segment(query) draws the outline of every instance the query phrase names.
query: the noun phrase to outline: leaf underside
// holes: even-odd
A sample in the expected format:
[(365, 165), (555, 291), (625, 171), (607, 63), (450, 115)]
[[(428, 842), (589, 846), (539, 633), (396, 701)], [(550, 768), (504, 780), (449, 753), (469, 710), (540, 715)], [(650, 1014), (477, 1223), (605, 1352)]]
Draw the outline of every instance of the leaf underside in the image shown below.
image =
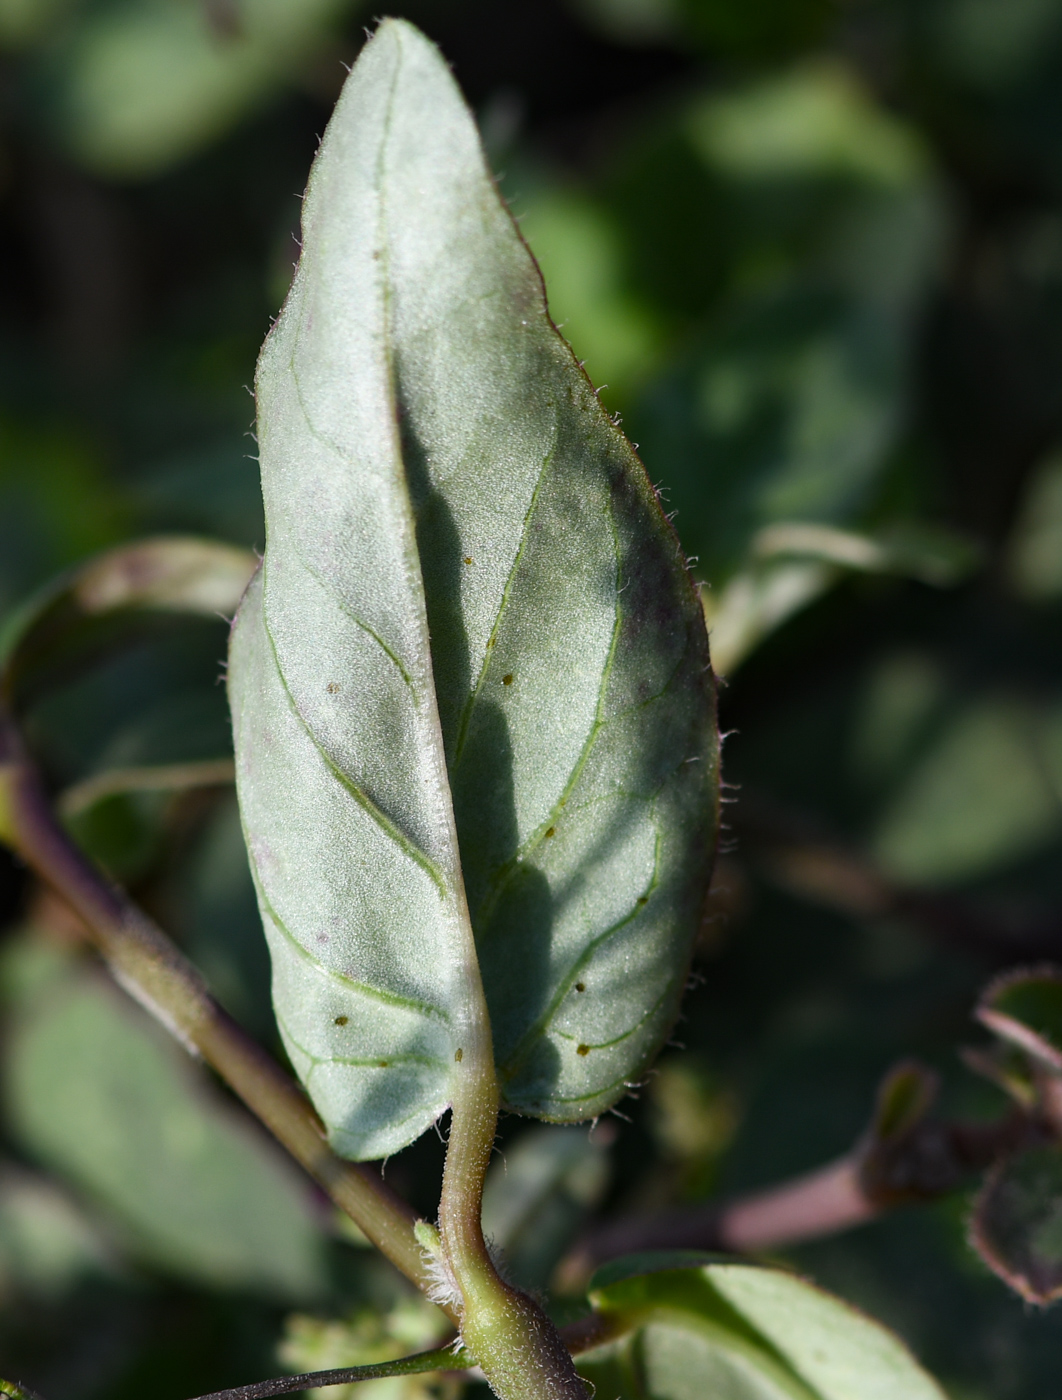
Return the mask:
[(304, 203), (302, 259), (285, 308), (263, 349), (256, 386), (268, 549), (235, 624), (229, 669), (241, 807), (274, 970), (274, 1001), (285, 1044), (340, 1152), (360, 1158), (387, 1154), (414, 1140), (449, 1104), (449, 1069), (461, 1048), (461, 975), (469, 914), (488, 1001), (504, 1101), (513, 1110), (557, 1121), (578, 1121), (609, 1108), (657, 1050), (675, 1015), (710, 870), (717, 815), (717, 748), (706, 632), (684, 562), (643, 468), (549, 320), (538, 271), (488, 175), (474, 122), (437, 50), (408, 24), (387, 20), (361, 54), (321, 145)]

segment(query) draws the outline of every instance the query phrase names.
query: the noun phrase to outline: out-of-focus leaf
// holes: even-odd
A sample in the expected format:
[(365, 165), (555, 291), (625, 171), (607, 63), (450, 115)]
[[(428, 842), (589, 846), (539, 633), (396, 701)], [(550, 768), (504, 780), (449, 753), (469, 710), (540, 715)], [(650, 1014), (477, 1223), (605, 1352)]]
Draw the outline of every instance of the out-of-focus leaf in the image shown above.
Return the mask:
[(937, 60), (944, 68), (982, 91), (994, 92), (1020, 82), (1028, 82), (1054, 53), (1062, 39), (1062, 17), (1052, 0), (944, 0), (933, 7), (928, 28), (934, 42)]
[(875, 854), (891, 875), (902, 880), (927, 885), (981, 876), (1043, 848), (1059, 831), (1060, 817), (1057, 798), (1043, 761), (1037, 717), (1010, 701), (984, 699), (961, 709), (885, 806), (875, 838)]
[(1062, 1297), (1062, 1148), (1054, 1144), (1028, 1149), (1004, 1160), (991, 1172), (974, 1205), (971, 1221), (971, 1240), (984, 1262), (1027, 1301), (1044, 1305)]
[(742, 306), (727, 325), (717, 325), (684, 363), (651, 387), (638, 407), (636, 421), (643, 448), (665, 468), (666, 499), (676, 510), (676, 523), (703, 576), (718, 586), (745, 563), (752, 538), (767, 525), (792, 519), (837, 526), (853, 520), (865, 509), (897, 430), (902, 397), (901, 341), (879, 316), (854, 313), (828, 296), (802, 290)]
[(809, 43), (814, 44), (832, 17), (834, 8), (833, 0), (758, 0), (753, 6), (738, 0), (573, 0), (580, 15), (606, 36), (621, 43), (658, 45), (668, 43), (685, 48), (699, 44), (714, 58), (723, 57), (746, 62), (786, 55)]
[(691, 115), (691, 133), (708, 162), (723, 173), (743, 179), (772, 179), (840, 178), (888, 188), (904, 188), (926, 173), (925, 149), (915, 132), (871, 101), (850, 69), (838, 65), (818, 64), (748, 85), (734, 94), (711, 99)]
[(257, 563), (251, 552), (208, 540), (174, 537), (127, 544), (97, 557), (57, 580), (8, 616), (0, 630), (0, 690), (8, 703), (24, 704), (48, 684), (125, 633), (152, 625), (151, 614), (232, 615)]
[(168, 876), (167, 901), (175, 934), (222, 1004), (249, 1030), (267, 1040), (276, 1033), (270, 997), (270, 969), (234, 793), (228, 793), (218, 803)]
[(934, 1101), (939, 1087), (937, 1077), (923, 1066), (915, 1062), (906, 1062), (895, 1067), (887, 1074), (879, 1089), (870, 1132), (876, 1142), (883, 1143), (900, 1140), (926, 1116)]
[(1062, 1071), (1062, 972), (1052, 966), (1009, 972), (989, 985), (975, 1013), (984, 1025), (1052, 1070)]
[(12, 48), (18, 48), (36, 41), (47, 34), (51, 28), (79, 4), (81, 0), (0, 0), (0, 46)]
[(483, 1199), (483, 1228), (488, 1239), (502, 1251), (510, 1278), (525, 1289), (545, 1289), (556, 1266), (588, 1211), (597, 1205), (608, 1186), (609, 1172), (607, 1149), (602, 1141), (596, 1141), (585, 1129), (539, 1126), (527, 1130), (492, 1166), (488, 1174)]
[[(245, 437), (234, 435), (203, 443), (193, 449), (161, 458), (129, 487), (129, 493), (146, 535), (164, 531), (209, 536), (242, 545), (260, 547), (265, 539), (257, 460), (247, 454)], [(285, 230), (284, 277), (273, 304), (280, 306), (291, 280), (290, 234)]]
[(97, 772), (64, 790), (57, 801), (58, 811), (80, 846), (105, 867), (112, 876), (127, 885), (145, 873), (158, 854), (167, 816), (173, 808), (175, 795), (193, 790), (231, 784), (235, 778), (232, 759), (214, 759), (184, 763), (110, 769)]
[(114, 794), (66, 819), (65, 825), (80, 847), (95, 860), (115, 879), (128, 885), (145, 875), (161, 854), (166, 794), (161, 791), (142, 794)]
[(5, 1303), (23, 1295), (45, 1300), (55, 1299), (81, 1279), (115, 1273), (113, 1254), (100, 1232), (54, 1183), (8, 1163), (0, 1168), (0, 1297)]
[[(625, 413), (650, 462), (659, 463), (663, 492), (697, 571), (713, 590), (708, 600), (716, 665), (725, 672), (780, 624), (836, 583), (843, 567), (902, 573), (944, 584), (970, 569), (969, 550), (956, 540), (936, 538), (879, 508), (905, 421), (919, 302), (940, 259), (944, 210), (924, 143), (914, 128), (882, 109), (848, 68), (814, 65), (690, 102), (669, 147), (661, 143), (658, 164), (683, 160), (682, 189), (700, 183), (703, 208), (687, 210), (686, 228), (710, 223), (716, 281), (702, 326)], [(624, 204), (627, 237), (645, 242), (633, 190)], [(640, 276), (651, 277), (648, 244), (628, 257)], [(703, 280), (680, 249), (677, 261), (691, 290)], [(877, 519), (873, 539), (854, 537), (869, 519)], [(654, 188), (654, 207), (669, 194)]]
[(961, 1058), (968, 1069), (994, 1084), (1025, 1110), (1030, 1111), (1035, 1107), (1040, 1092), (1029, 1057), (1012, 1044), (1000, 1043), (987, 1047), (963, 1047), (960, 1051)]
[(0, 610), (6, 611), (17, 599), (78, 560), (118, 541), (128, 529), (130, 511), (113, 484), (108, 481), (92, 444), (72, 431), (0, 419)]
[(705, 614), (711, 638), (713, 665), (720, 676), (730, 675), (757, 645), (789, 618), (823, 594), (839, 576), (839, 569), (812, 561), (776, 564), (737, 573), (718, 592), (706, 586), (702, 595)]
[(1055, 599), (1062, 595), (1062, 457), (1054, 453), (1039, 469), (1029, 484), (1008, 544), (1007, 562), (1009, 579), (1018, 596), (1033, 602)]
[(889, 787), (909, 767), (920, 746), (930, 734), (936, 721), (946, 712), (949, 698), (947, 677), (937, 659), (919, 651), (905, 650), (882, 656), (872, 670), (854, 729), (851, 754), (853, 768), (861, 782), (878, 787)]
[(438, 52), (409, 25), (387, 21), (360, 57), (320, 149), (305, 203), (303, 253), (294, 287), (258, 369), (259, 435), (269, 536), (265, 562), (236, 619), (229, 669), (241, 807), (274, 965), (274, 1000), (287, 1047), (340, 1151), (360, 1158), (388, 1154), (414, 1139), (446, 1107), (461, 1054), (473, 929), (492, 1022), (504, 1102), (521, 1112), (562, 1121), (582, 1120), (613, 1104), (659, 1046), (676, 1011), (707, 880), (716, 811), (716, 740), (704, 622), (676, 543), (642, 468), (547, 319), (539, 276), (489, 178), (473, 122)]
[(188, 3), (184, 0), (127, 0), (123, 3), (94, 8), (50, 56), (45, 79), (59, 132), (71, 153), (90, 168), (108, 175), (141, 177), (157, 173), (208, 143), (289, 78), (326, 37), (353, 0), (219, 0)]
[(177, 792), (199, 787), (230, 784), (234, 781), (234, 766), (231, 760), (221, 759), (181, 764), (160, 765), (104, 771), (73, 785), (61, 794), (58, 803), (61, 814), (68, 819), (76, 817), (112, 797), (137, 793)]
[[(32, 996), (23, 996), (7, 1043), (3, 1071), (12, 1127), (23, 1146), (99, 1203), (142, 1258), (198, 1283), (294, 1298), (313, 1296), (323, 1285), (323, 1248), (308, 1187), (269, 1139), (222, 1104), (190, 1070), (180, 1050), (131, 1001), (95, 974), (60, 968), (36, 979)], [(7, 959), (33, 952), (15, 945)]]
[(590, 1299), (596, 1311), (631, 1330), (622, 1340), (579, 1358), (580, 1373), (623, 1400), (743, 1400), (943, 1400), (942, 1392), (897, 1338), (841, 1301), (794, 1276), (776, 1270), (680, 1253), (635, 1256), (606, 1267), (590, 1282)]
[(579, 356), (594, 383), (609, 391), (605, 396), (609, 403), (627, 403), (631, 388), (645, 379), (659, 352), (661, 329), (651, 307), (634, 295), (625, 274), (620, 236), (607, 211), (583, 194), (557, 189), (528, 197), (521, 192), (518, 208), (521, 231), (533, 248), (548, 287), (550, 313)]
[[(388, 1311), (360, 1309), (347, 1319), (324, 1319), (299, 1313), (288, 1318), (279, 1351), (280, 1362), (294, 1373), (328, 1370), (392, 1360), (437, 1346), (452, 1330), (447, 1317), (424, 1299), (414, 1297), (402, 1300)], [(317, 1400), (439, 1400), (452, 1400), (460, 1391), (460, 1382), (437, 1372), (308, 1391)]]
[(758, 0), (753, 6), (740, 0), (675, 0), (675, 5), (691, 38), (700, 41), (710, 55), (722, 54), (733, 59), (746, 61), (782, 56), (807, 45), (814, 46), (834, 16), (836, 0)]
[(680, 0), (572, 0), (579, 14), (606, 35), (621, 42), (636, 43), (651, 42), (671, 39), (681, 32), (680, 18), (681, 14)]
[(915, 526), (898, 527), (879, 537), (810, 522), (782, 521), (760, 530), (752, 539), (751, 552), (756, 559), (802, 558), (815, 560), (860, 572), (900, 574), (939, 586), (953, 585), (967, 575), (979, 560), (979, 552), (972, 543), (950, 532)]
[(812, 522), (791, 521), (764, 527), (753, 536), (750, 548), (753, 564), (732, 576), (720, 590), (704, 589), (703, 600), (712, 639), (713, 663), (718, 674), (729, 675), (765, 637), (834, 584), (845, 571), (905, 575), (942, 587), (956, 582), (972, 569), (979, 557), (974, 547), (951, 533), (907, 528), (879, 538)]

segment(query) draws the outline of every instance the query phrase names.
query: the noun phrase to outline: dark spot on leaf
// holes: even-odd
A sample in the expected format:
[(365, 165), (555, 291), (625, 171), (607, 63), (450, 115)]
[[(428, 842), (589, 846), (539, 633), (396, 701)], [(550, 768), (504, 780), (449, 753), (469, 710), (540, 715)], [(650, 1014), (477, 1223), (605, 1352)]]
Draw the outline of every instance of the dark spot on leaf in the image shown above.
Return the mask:
[(339, 693), (340, 689), (339, 683), (332, 681), (327, 684), (326, 689), (329, 694), (335, 694)]
[(385, 1060), (378, 1061), (378, 1068), (387, 1068), (389, 1062)]
[(543, 835), (547, 838), (553, 837), (555, 834), (555, 826), (550, 826)]
[(471, 557), (465, 556), (463, 562), (467, 565), (471, 565), (473, 561)]
[(586, 990), (585, 983), (581, 982), (577, 982), (575, 985), (575, 989), (578, 993), (582, 993)]
[(454, 1055), (455, 1062), (461, 1062), (463, 1058), (463, 1048), (459, 1047), (455, 1052), (455, 1057)]
[(334, 1024), (338, 1026), (345, 1026), (348, 1022), (348, 1018), (345, 1014), (335, 1017)]
[(584, 1057), (589, 1054), (590, 1048), (587, 1044), (580, 1044), (577, 1048), (577, 1054)]
[(507, 686), (513, 684), (513, 673), (508, 673), (502, 677), (503, 684)]
[(644, 906), (648, 901), (648, 896), (642, 896), (638, 897), (637, 902), (638, 906)]

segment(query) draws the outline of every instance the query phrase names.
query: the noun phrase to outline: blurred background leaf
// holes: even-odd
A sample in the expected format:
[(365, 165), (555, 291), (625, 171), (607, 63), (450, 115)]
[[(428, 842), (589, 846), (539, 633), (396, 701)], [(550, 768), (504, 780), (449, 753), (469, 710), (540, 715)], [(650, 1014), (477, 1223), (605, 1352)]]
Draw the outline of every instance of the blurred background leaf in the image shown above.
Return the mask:
[(28, 937), (6, 948), (4, 975), (19, 993), (5, 1067), (5, 1094), (16, 1139), (29, 1153), (64, 1176), (101, 1205), (137, 1253), (192, 1281), (222, 1288), (238, 1288), (291, 1300), (320, 1294), (324, 1286), (324, 1260), (318, 1219), (308, 1183), (263, 1132), (226, 1108), (191, 1071), (179, 1048), (130, 999), (95, 973), (86, 973)]

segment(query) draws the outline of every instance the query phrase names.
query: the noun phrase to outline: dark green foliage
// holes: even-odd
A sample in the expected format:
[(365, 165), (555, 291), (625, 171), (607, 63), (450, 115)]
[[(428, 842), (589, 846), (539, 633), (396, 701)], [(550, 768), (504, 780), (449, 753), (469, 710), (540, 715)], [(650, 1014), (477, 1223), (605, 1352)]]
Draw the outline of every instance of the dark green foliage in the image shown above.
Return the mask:
[(1053, 1144), (1029, 1149), (1001, 1162), (991, 1175), (974, 1208), (971, 1237), (982, 1256), (1018, 1293), (1031, 1302), (1046, 1305), (1062, 1296), (1062, 1150)]

